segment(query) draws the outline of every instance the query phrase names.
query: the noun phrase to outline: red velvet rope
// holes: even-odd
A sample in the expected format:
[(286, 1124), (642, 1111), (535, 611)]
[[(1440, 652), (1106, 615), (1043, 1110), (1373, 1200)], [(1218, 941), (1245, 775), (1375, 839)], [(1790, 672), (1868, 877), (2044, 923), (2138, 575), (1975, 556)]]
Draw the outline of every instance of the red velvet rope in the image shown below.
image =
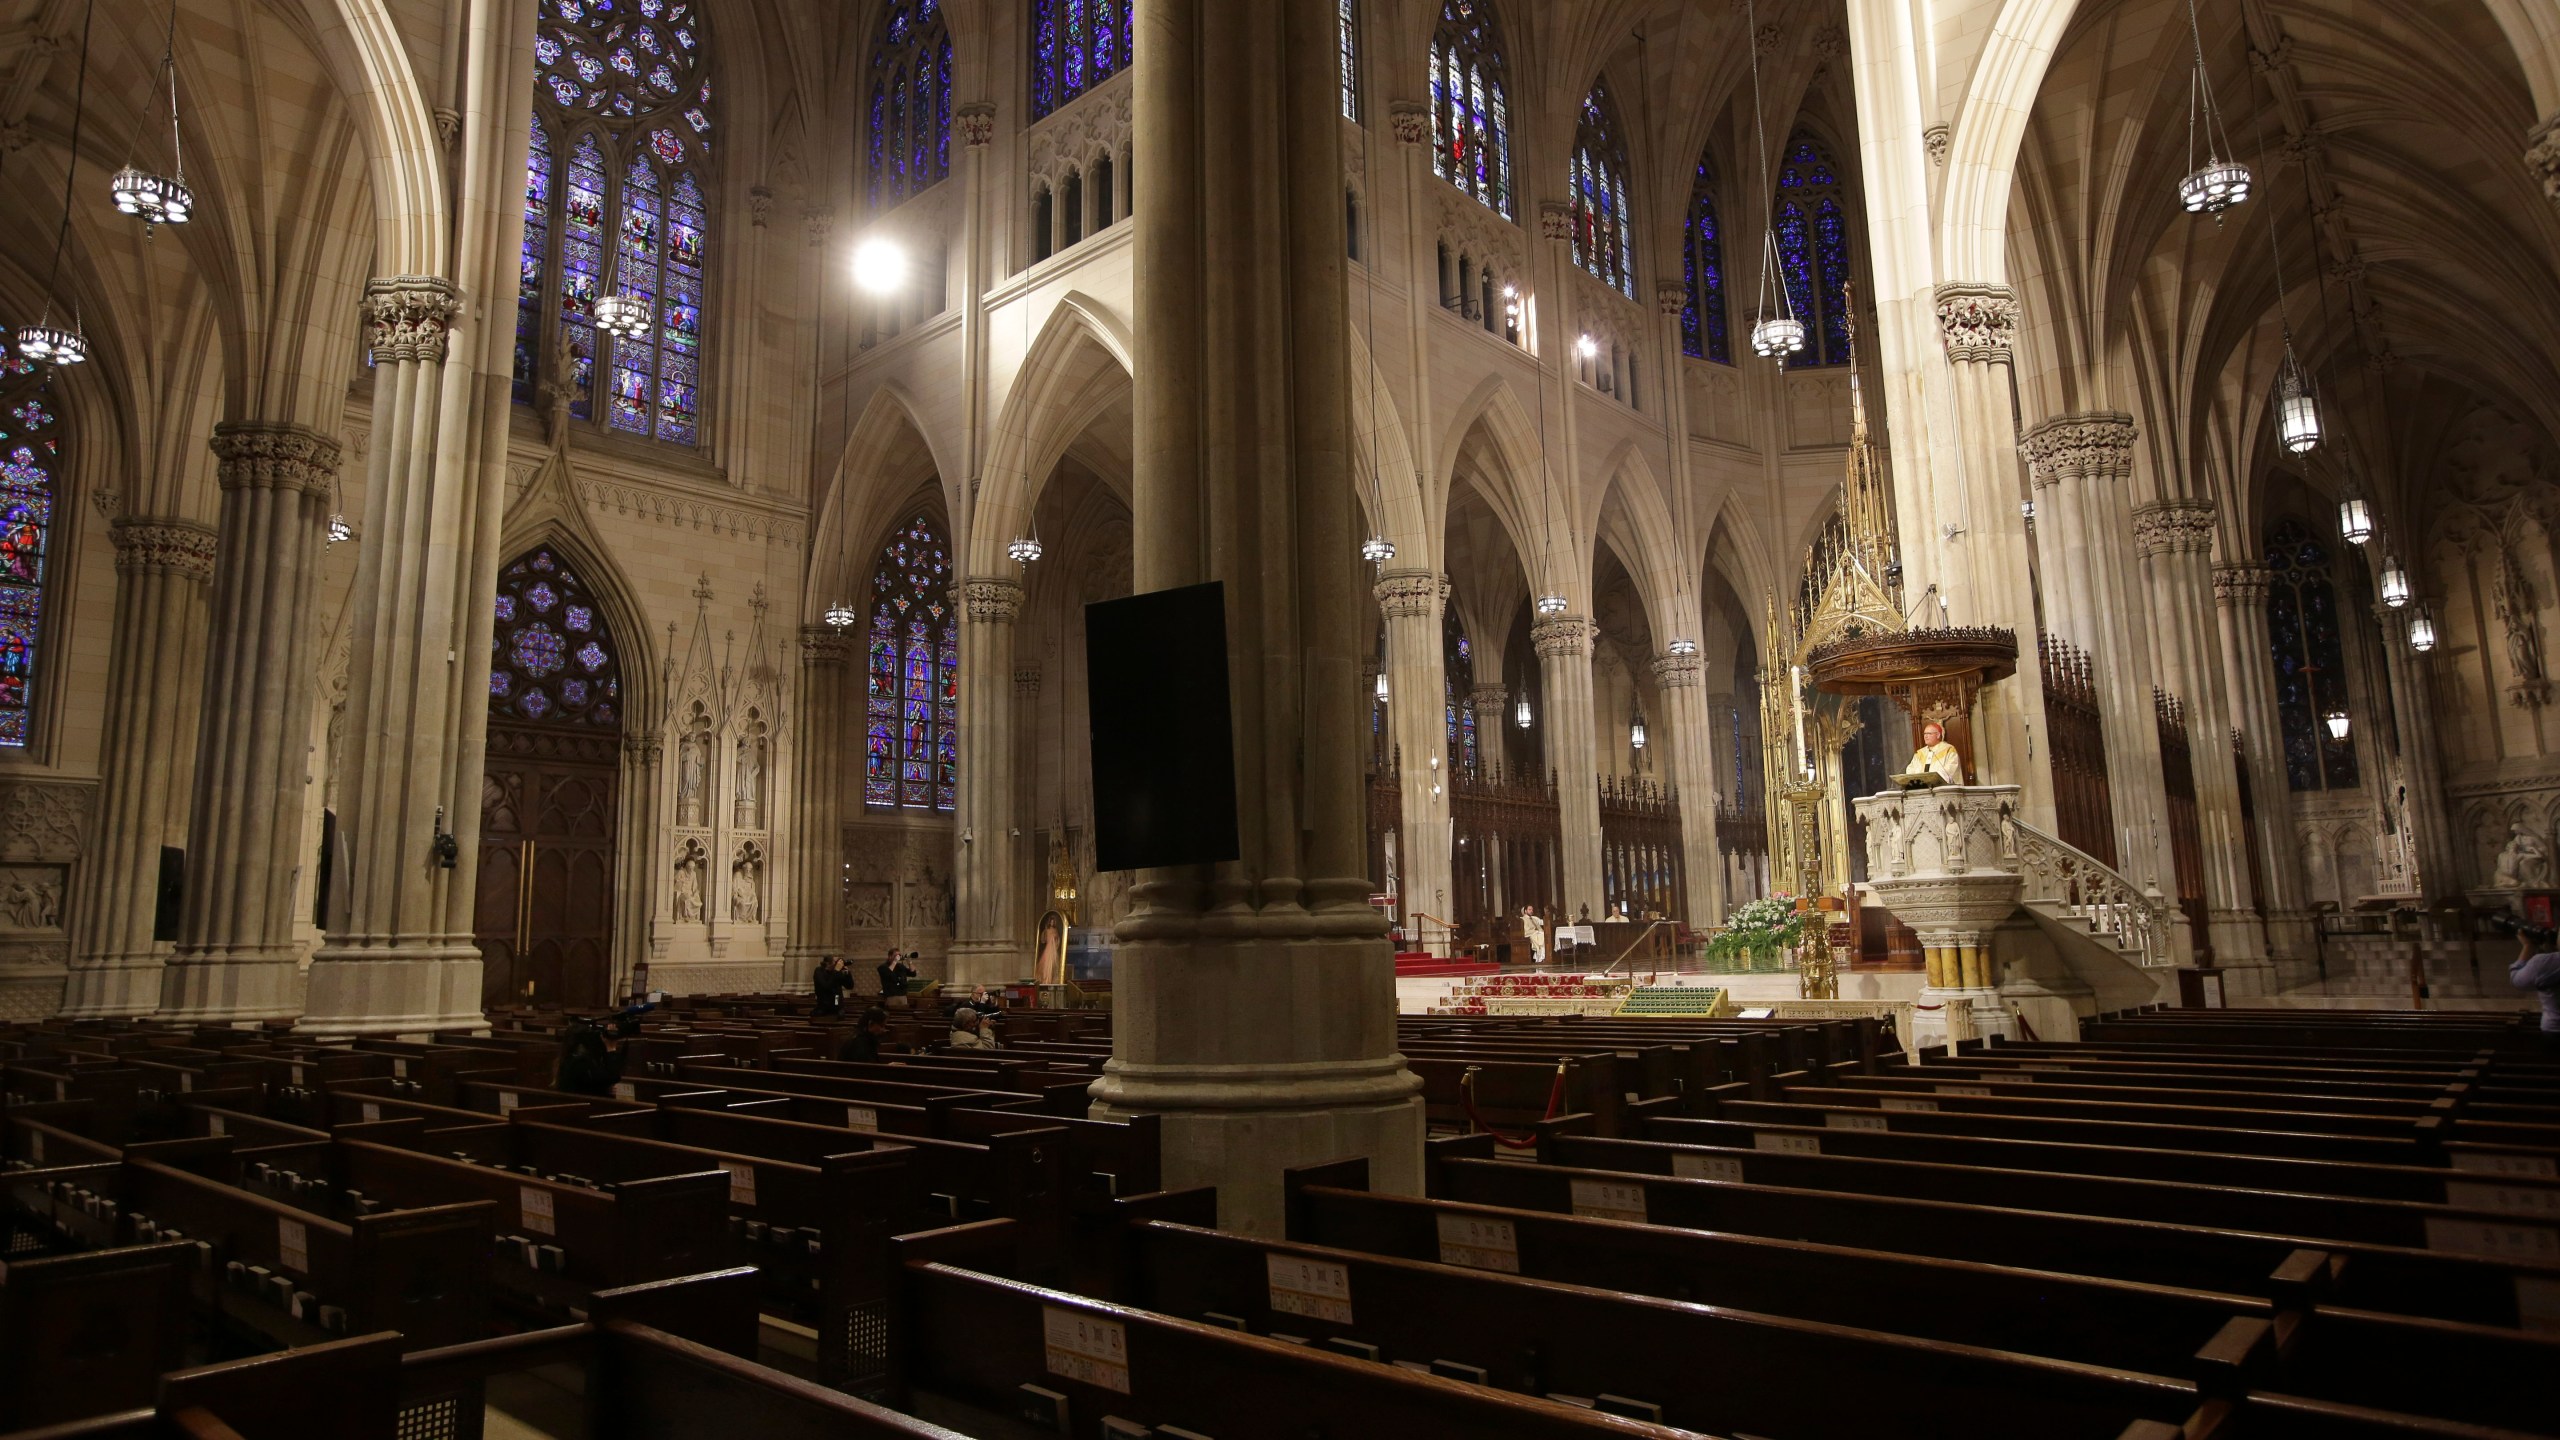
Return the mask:
[[(1533, 1149), (1536, 1144), (1536, 1137), (1506, 1134), (1484, 1120), (1477, 1109), (1474, 1097), (1474, 1082), (1479, 1067), (1469, 1066), (1461, 1075), (1462, 1104), (1470, 1123), (1493, 1138), (1498, 1146), (1518, 1150)], [(1565, 1065), (1559, 1061), (1542, 1120), (1555, 1119), (1563, 1100), (1565, 1087)]]

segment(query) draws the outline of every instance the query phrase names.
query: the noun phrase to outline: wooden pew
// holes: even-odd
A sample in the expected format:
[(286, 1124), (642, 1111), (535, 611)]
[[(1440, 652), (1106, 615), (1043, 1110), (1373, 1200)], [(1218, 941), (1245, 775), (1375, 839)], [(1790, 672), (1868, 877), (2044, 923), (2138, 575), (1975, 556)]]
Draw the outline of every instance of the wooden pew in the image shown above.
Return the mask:
[(180, 1367), (189, 1326), (191, 1280), (198, 1272), (198, 1253), (192, 1245), (164, 1242), (50, 1257), (24, 1256), (0, 1266), (0, 1428), (13, 1429), (48, 1425), (151, 1404), (161, 1373)]

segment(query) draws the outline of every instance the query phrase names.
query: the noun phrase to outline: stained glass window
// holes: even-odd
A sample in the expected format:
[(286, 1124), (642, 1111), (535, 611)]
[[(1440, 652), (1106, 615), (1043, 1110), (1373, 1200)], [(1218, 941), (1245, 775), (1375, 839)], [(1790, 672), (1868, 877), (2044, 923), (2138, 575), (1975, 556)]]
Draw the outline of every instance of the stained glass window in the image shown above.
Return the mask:
[(1635, 284), (1632, 244), (1632, 216), (1627, 184), (1628, 163), (1613, 103), (1603, 82), (1595, 83), (1581, 105), (1567, 185), (1572, 222), (1571, 249), (1575, 263), (1620, 293), (1633, 297)]
[(547, 545), (527, 553), (502, 570), (496, 603), (489, 684), (489, 714), (493, 720), (547, 724), (573, 724), (618, 731), (622, 724), (617, 647), (592, 596), (565, 558)]
[(1684, 354), (1727, 364), (1732, 363), (1725, 299), (1720, 223), (1716, 205), (1715, 178), (1711, 158), (1701, 153), (1683, 229), (1683, 272), (1685, 296), (1681, 319)]
[(1132, 0), (1030, 0), (1032, 44), (1031, 117), (1035, 122), (1128, 67), (1131, 54)]
[(1430, 55), (1430, 99), (1435, 173), (1508, 219), (1515, 211), (1509, 149), (1506, 66), (1498, 30), (1489, 0), (1444, 0)]
[[(519, 403), (535, 403), (567, 364), (571, 415), (628, 434), (688, 445), (700, 443), (699, 384), (708, 225), (707, 184), (712, 107), (698, 0), (540, 0), (533, 132), (528, 161), (514, 365), (514, 395)], [(598, 332), (594, 322), (596, 301), (606, 294), (627, 295), (648, 305), (652, 326), (641, 336), (618, 339)], [(601, 373), (607, 390), (600, 408), (594, 382)]]
[(1478, 768), (1478, 744), (1476, 720), (1471, 698), (1474, 687), (1472, 647), (1454, 611), (1444, 609), (1444, 693), (1449, 763), (1459, 773), (1474, 774)]
[(950, 595), (950, 557), (943, 536), (928, 516), (919, 513), (892, 534), (875, 569), (868, 634), (864, 798), (866, 806), (951, 810), (956, 802), (958, 626)]
[(2348, 686), (2343, 654), (2342, 622), (2328, 545), (2297, 518), (2280, 519), (2268, 532), (2265, 561), (2271, 573), (2268, 617), (2279, 724), (2289, 784), (2293, 791), (2356, 787), (2360, 778), (2352, 740), (2330, 737), (2324, 717), (2348, 709)]
[(1848, 363), (1850, 335), (1847, 287), (1851, 276), (1845, 190), (1828, 148), (1802, 130), (1789, 140), (1778, 178), (1775, 226), (1784, 282), (1794, 312), (1807, 326), (1808, 344), (1789, 364), (1792, 368)]
[(41, 636), (55, 472), (59, 462), (59, 417), (49, 383), (50, 370), (33, 364), (12, 351), (0, 357), (0, 747), (22, 748), (30, 744), (35, 700), (36, 664)]
[(870, 60), (866, 165), (867, 201), (874, 210), (890, 208), (949, 176), (952, 50), (940, 0), (889, 0), (875, 29)]
[(1345, 119), (1356, 122), (1360, 119), (1359, 68), (1359, 21), (1357, 0), (1338, 0), (1338, 59), (1342, 113)]

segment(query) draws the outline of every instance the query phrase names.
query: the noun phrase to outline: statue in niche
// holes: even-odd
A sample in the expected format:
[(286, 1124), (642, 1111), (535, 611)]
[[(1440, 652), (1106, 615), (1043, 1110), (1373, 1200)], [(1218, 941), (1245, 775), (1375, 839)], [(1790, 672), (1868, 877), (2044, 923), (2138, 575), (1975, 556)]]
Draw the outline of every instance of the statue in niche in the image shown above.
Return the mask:
[(704, 915), (704, 854), (699, 844), (687, 842), (675, 866), (674, 885), (674, 916), (678, 923), (701, 923)]
[(573, 340), (564, 328), (554, 347), (551, 377), (543, 386), (546, 439), (555, 446), (564, 445), (568, 435), (572, 407), (577, 396), (578, 353)]
[(697, 827), (704, 823), (704, 790), (708, 765), (710, 741), (706, 732), (696, 730), (687, 734), (678, 746), (677, 824)]
[(2501, 889), (2546, 887), (2551, 883), (2552, 863), (2549, 850), (2535, 833), (2522, 823), (2511, 826), (2510, 839), (2498, 857), (2491, 887)]
[(4, 890), (0, 890), (0, 914), (4, 914), (12, 927), (23, 929), (45, 928), (52, 923), (47, 911), (53, 907), (47, 905), (42, 887), (31, 883), (22, 875), (13, 875)]
[(761, 868), (759, 851), (751, 844), (741, 848), (738, 857), (733, 864), (730, 889), (730, 919), (738, 924), (757, 923), (761, 918), (760, 876)]
[(739, 830), (761, 830), (761, 791), (765, 742), (761, 735), (741, 738), (738, 747), (735, 780), (734, 824)]
[(2519, 691), (2542, 685), (2546, 681), (2534, 592), (2511, 551), (2500, 549), (2492, 581), (2492, 594), (2495, 610), (2505, 632), (2510, 668)]

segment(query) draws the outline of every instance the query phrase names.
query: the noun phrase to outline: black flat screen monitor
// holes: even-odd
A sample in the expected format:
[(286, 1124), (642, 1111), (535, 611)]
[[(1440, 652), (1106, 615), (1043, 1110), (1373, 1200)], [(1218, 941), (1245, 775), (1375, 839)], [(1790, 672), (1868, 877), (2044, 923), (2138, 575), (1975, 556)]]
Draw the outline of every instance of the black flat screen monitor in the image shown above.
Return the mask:
[(1098, 868), (1112, 871), (1226, 861), (1240, 857), (1223, 583), (1213, 582), (1091, 604), (1085, 610), (1092, 785)]

